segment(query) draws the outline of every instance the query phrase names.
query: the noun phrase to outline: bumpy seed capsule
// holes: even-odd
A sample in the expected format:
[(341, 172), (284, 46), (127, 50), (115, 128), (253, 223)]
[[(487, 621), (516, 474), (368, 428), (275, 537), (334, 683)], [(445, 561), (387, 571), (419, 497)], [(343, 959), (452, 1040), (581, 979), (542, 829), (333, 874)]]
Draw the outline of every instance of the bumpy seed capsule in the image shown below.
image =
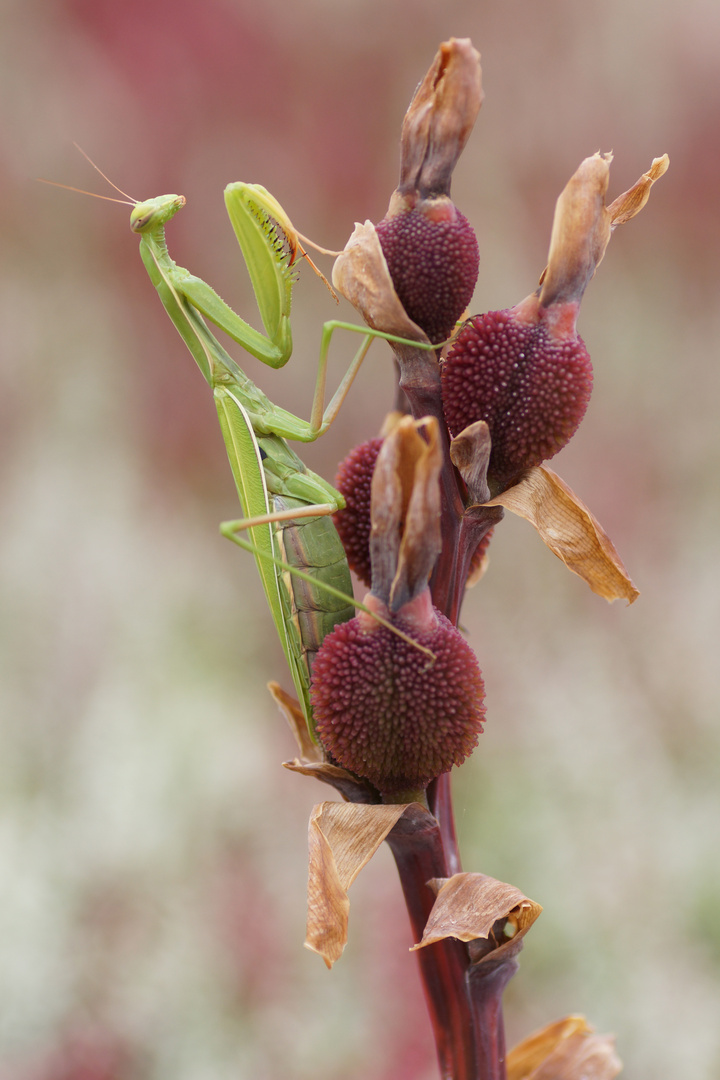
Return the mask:
[(447, 339), (471, 300), (477, 278), (479, 259), (477, 241), (468, 220), (456, 209), (450, 197), (452, 174), (476, 119), (483, 97), (479, 54), (468, 39), (452, 39), (442, 43), (427, 74), (419, 86), (404, 118), (401, 136), (400, 178), (384, 218), (376, 227), (369, 222), (358, 226), (333, 270), (333, 284), (358, 309), (371, 327), (414, 340), (421, 340), (421, 330), (435, 345)]
[(384, 795), (423, 789), (435, 777), (461, 763), (476, 746), (484, 717), (484, 686), (475, 655), (457, 630), (430, 602), (428, 589), (409, 609), (393, 617), (395, 624), (436, 655), (435, 663), (429, 663), (427, 655), (363, 614), (335, 629), (325, 640), (315, 660), (311, 695), (318, 736), (332, 759), (355, 774), (368, 780)]
[(427, 335), (431, 342), (438, 343), (447, 339), (470, 302), (478, 276), (479, 260), (478, 244), (473, 227), (447, 196), (421, 200), (417, 204), (387, 216), (375, 226), (395, 290), (407, 314)]
[(375, 438), (355, 447), (339, 466), (334, 485), (343, 494), (346, 506), (333, 517), (351, 569), (368, 588), (371, 583), (371, 569), (369, 543), (371, 524), (370, 509), (372, 476), (383, 439)]
[(558, 303), (545, 308), (534, 295), (513, 308), (474, 317), (463, 329), (444, 363), (442, 378), (445, 419), (454, 436), (473, 422), (484, 419), (489, 426), (492, 442), (488, 476), (504, 484), (526, 469), (552, 457), (571, 439), (586, 411), (592, 388), (592, 365), (586, 348), (574, 327), (579, 303)]
[(542, 276), (540, 289), (513, 308), (476, 317), (462, 330), (443, 370), (443, 401), (447, 425), (455, 436), (477, 420), (487, 421), (492, 441), (488, 475), (494, 487), (506, 487), (523, 470), (552, 457), (570, 440), (585, 413), (592, 387), (592, 367), (585, 345), (575, 331), (576, 319), (583, 293), (602, 259), (613, 229), (634, 217), (646, 203), (651, 186), (668, 169), (668, 155), (656, 159), (635, 185), (605, 207), (612, 154), (596, 154), (585, 159), (570, 179), (556, 203), (547, 267)]

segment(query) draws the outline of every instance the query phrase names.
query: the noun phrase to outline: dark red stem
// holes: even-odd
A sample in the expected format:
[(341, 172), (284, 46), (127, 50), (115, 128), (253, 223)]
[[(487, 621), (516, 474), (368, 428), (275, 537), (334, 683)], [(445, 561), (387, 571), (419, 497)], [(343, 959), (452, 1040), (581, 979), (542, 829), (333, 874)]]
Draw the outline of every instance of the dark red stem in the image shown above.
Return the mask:
[(459, 577), (457, 557), (461, 527), (465, 508), (460, 478), (449, 457), (449, 436), (442, 409), (440, 370), (435, 355), (427, 350), (395, 347), (400, 374), (399, 387), (403, 391), (414, 420), (433, 415), (438, 421), (443, 447), (444, 463), (440, 478), (442, 498), (442, 516), (441, 521), (443, 549), (431, 579), (431, 588), (434, 605), (456, 625), (465, 581)]
[[(465, 944), (453, 938), (417, 950), (420, 972), (433, 1028), (443, 1080), (505, 1080), (505, 1043), (501, 992), (518, 965), (511, 957), (496, 963), (489, 959), (472, 964)], [(434, 605), (457, 625), (470, 561), (478, 543), (503, 512), (492, 508), (465, 509), (467, 491), (449, 455), (449, 436), (442, 409), (440, 370), (436, 358), (427, 351), (398, 347), (399, 385), (415, 420), (434, 415), (439, 423), (445, 457), (441, 474), (443, 549), (430, 582)], [(461, 871), (450, 787), (450, 774), (440, 775), (427, 790), (432, 817), (403, 818), (387, 838), (397, 865), (415, 940), (420, 941), (436, 895), (427, 884), (432, 878), (445, 878)]]
[[(421, 977), (435, 1037), (442, 1080), (480, 1080), (476, 1071), (472, 1012), (466, 989), (466, 977), (469, 961), (466, 946), (454, 939), (449, 939), (417, 950)], [(415, 940), (420, 941), (436, 895), (427, 883), (435, 877), (444, 878), (450, 876), (438, 824), (429, 814), (415, 818), (404, 816), (388, 836), (388, 843), (395, 858)]]
[(438, 822), (441, 834), (449, 876), (461, 872), (462, 868), (455, 826), (451, 787), (451, 773), (443, 773), (429, 787), (427, 793), (429, 807)]
[(507, 983), (517, 970), (518, 962), (512, 957), (498, 963), (472, 964), (467, 974), (468, 992), (473, 1013), (473, 1022), (477, 1060), (477, 1076), (483, 1080), (506, 1080), (506, 1051), (504, 1025), (502, 1009), (502, 994)]

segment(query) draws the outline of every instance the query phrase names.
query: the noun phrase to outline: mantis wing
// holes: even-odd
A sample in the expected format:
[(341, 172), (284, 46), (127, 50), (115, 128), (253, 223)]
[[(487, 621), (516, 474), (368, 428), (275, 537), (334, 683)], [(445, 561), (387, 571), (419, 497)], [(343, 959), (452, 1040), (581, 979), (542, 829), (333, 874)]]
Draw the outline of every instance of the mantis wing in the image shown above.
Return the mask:
[[(221, 428), (238, 493), (245, 515), (250, 518), (263, 517), (272, 513), (260, 448), (250, 419), (241, 401), (230, 389), (218, 388), (214, 393)], [(301, 667), (302, 662), (294, 643), (289, 637), (288, 603), (283, 594), (284, 586), (279, 568), (280, 554), (276, 549), (275, 529), (271, 522), (250, 527), (252, 548), (261, 580), (301, 705), (307, 719), (311, 716), (309, 697), (309, 676)]]

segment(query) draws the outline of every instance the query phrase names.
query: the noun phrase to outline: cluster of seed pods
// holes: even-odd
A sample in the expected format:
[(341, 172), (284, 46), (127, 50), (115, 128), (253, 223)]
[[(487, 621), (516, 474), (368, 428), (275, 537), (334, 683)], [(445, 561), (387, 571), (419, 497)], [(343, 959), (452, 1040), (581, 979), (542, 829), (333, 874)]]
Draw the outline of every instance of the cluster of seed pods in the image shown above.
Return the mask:
[[(476, 569), (490, 537), (492, 514), (474, 534), (469, 557), (457, 564), (457, 540), (479, 505), (516, 484), (528, 470), (552, 458), (574, 435), (588, 407), (593, 377), (589, 354), (575, 327), (581, 298), (604, 253), (612, 228), (635, 215), (646, 200), (650, 185), (667, 165), (657, 158), (653, 170), (608, 208), (605, 204), (611, 155), (596, 154), (584, 160), (558, 199), (547, 268), (536, 291), (514, 306), (461, 320), (472, 297), (478, 274), (478, 243), (471, 225), (450, 200), (450, 177), (481, 103), (478, 57), (469, 42), (452, 42), (418, 89), (403, 126), (401, 180), (382, 222), (358, 227), (336, 267), (335, 284), (374, 328), (439, 347), (434, 353), (395, 346), (401, 384), (416, 425), (437, 454), (434, 469), (419, 476), (401, 455), (418, 456), (403, 435), (371, 440), (354, 449), (339, 468), (336, 484), (347, 504), (335, 519), (352, 570), (371, 590), (365, 600), (432, 653), (435, 661), (362, 614), (327, 637), (314, 664), (312, 699), (318, 735), (330, 760), (369, 781), (386, 801), (418, 796), (433, 779), (460, 763), (475, 746), (484, 715), (483, 684), (475, 656), (445, 614), (433, 606), (428, 582), (453, 581), (454, 603), (442, 588), (444, 612), (456, 615), (468, 575)], [(471, 468), (457, 472), (452, 446), (462, 438), (479, 448)], [(387, 507), (392, 501), (401, 509), (388, 532)], [(444, 359), (441, 346), (456, 332)]]
[(461, 763), (476, 745), (484, 716), (484, 686), (475, 655), (454, 625), (433, 605), (428, 580), (441, 549), (439, 475), (443, 461), (439, 424), (432, 418), (416, 421), (405, 415), (383, 441), (374, 440), (359, 447), (341, 467), (341, 484), (350, 495), (350, 517), (338, 516), (338, 524), (351, 552), (352, 566), (371, 588), (363, 603), (406, 635), (403, 639), (365, 612), (334, 630), (326, 639), (314, 662), (312, 700), (317, 733), (331, 759), (372, 784), (384, 795), (400, 801), (414, 797), (440, 774)]

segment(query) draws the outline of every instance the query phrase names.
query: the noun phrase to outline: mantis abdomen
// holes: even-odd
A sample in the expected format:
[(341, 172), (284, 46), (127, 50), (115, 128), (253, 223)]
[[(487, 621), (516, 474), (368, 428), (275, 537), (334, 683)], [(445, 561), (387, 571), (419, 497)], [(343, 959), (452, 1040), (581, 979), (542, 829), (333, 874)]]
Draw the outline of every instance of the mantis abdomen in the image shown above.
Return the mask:
[[(278, 556), (287, 564), (303, 571), (314, 579), (313, 583), (285, 570), (281, 576), (284, 587), (281, 592), (288, 638), (295, 643), (302, 665), (310, 676), (314, 658), (324, 638), (335, 626), (352, 618), (355, 612), (351, 605), (328, 590), (328, 586), (347, 596), (352, 596), (352, 585), (346, 556), (331, 517), (300, 517), (275, 522)], [(306, 505), (301, 500), (275, 495), (271, 499), (274, 513), (296, 508), (300, 510)]]

